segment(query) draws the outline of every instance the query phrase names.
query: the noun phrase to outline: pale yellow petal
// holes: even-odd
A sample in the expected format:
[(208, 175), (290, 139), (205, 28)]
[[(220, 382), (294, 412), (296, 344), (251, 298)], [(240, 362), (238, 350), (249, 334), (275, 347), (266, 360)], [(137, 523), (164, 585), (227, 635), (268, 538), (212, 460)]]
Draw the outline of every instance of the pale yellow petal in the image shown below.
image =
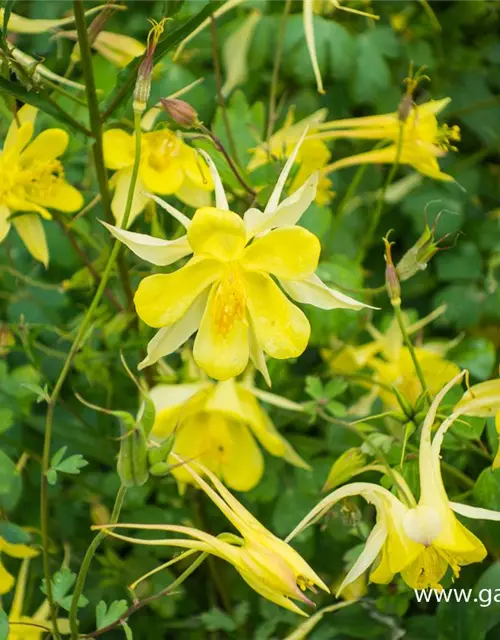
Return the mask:
[(32, 137), (34, 129), (34, 124), (38, 110), (30, 105), (25, 104), (18, 110), (9, 127), (3, 146), (4, 151), (13, 150), (20, 153)]
[[(132, 169), (122, 169), (115, 174), (116, 183), (114, 196), (112, 202), (111, 208), (118, 226), (121, 226), (123, 218), (125, 214), (132, 175)], [(148, 198), (144, 192), (144, 186), (139, 176), (138, 178), (135, 187), (130, 215), (128, 220), (127, 227), (131, 226), (135, 219), (147, 204)]]
[(196, 298), (220, 276), (222, 267), (217, 261), (206, 259), (191, 259), (185, 266), (174, 272), (167, 274), (158, 274), (147, 277), (141, 281), (134, 298), (137, 313), (142, 320), (153, 327), (161, 327), (171, 325), (181, 319)]
[(252, 319), (253, 327), (258, 341), (266, 353), (272, 357), (280, 359), (295, 357), (299, 356), (306, 348), (310, 334), (310, 325), (304, 313), (290, 302), (270, 277), (264, 274), (245, 272), (244, 276), (247, 293), (247, 303)]
[(262, 454), (248, 428), (240, 422), (232, 422), (229, 431), (229, 439), (226, 443), (220, 442), (219, 449), (223, 448), (221, 455), (222, 459), (218, 466), (218, 474), (226, 485), (235, 491), (248, 491), (255, 487), (261, 480), (264, 470), (264, 462)]
[(15, 581), (14, 577), (7, 571), (0, 560), (0, 596), (6, 594), (11, 590), (14, 585)]
[(325, 285), (317, 275), (313, 274), (304, 278), (295, 280), (280, 279), (280, 282), (287, 293), (296, 301), (305, 304), (310, 304), (319, 308), (327, 310), (339, 308), (344, 309), (358, 310), (365, 307), (370, 308), (375, 308), (356, 300), (340, 292)]
[(8, 219), (10, 217), (11, 213), (7, 206), (0, 204), (0, 244), (4, 240), (10, 230), (11, 224)]
[(210, 191), (198, 186), (185, 175), (183, 183), (176, 191), (175, 196), (182, 202), (187, 205), (196, 209), (210, 206), (212, 201), (212, 196)]
[(83, 196), (77, 189), (67, 182), (61, 179), (56, 181), (44, 188), (33, 189), (30, 194), (30, 198), (33, 202), (42, 206), (55, 209), (67, 213), (77, 212), (83, 206), (84, 202)]
[(245, 229), (243, 221), (236, 213), (211, 207), (203, 207), (196, 212), (187, 232), (188, 240), (195, 254), (201, 255), (224, 261), (230, 261), (239, 257), (245, 245), (246, 238)]
[(181, 186), (184, 179), (184, 175), (180, 161), (172, 157), (168, 163), (163, 166), (159, 166), (151, 159), (141, 164), (140, 175), (146, 189), (148, 191), (162, 195), (167, 195), (175, 193)]

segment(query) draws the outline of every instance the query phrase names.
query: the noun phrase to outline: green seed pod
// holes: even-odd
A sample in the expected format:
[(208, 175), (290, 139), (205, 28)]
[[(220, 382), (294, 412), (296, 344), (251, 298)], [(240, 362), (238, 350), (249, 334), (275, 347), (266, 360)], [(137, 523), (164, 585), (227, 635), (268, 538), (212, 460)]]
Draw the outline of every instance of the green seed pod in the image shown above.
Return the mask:
[(117, 471), (120, 477), (122, 483), (125, 487), (142, 486), (147, 481), (149, 474), (148, 465), (147, 441), (143, 431), (136, 427), (127, 432), (121, 442), (117, 465)]

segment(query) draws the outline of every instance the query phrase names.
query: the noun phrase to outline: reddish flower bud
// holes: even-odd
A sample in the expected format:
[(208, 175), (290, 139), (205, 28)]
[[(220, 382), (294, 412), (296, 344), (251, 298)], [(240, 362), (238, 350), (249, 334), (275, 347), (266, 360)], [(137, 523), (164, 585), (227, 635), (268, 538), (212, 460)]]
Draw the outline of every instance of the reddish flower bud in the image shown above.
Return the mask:
[(163, 107), (170, 117), (179, 125), (186, 128), (192, 128), (198, 121), (198, 115), (195, 109), (188, 103), (179, 99), (168, 99), (162, 98), (161, 101)]

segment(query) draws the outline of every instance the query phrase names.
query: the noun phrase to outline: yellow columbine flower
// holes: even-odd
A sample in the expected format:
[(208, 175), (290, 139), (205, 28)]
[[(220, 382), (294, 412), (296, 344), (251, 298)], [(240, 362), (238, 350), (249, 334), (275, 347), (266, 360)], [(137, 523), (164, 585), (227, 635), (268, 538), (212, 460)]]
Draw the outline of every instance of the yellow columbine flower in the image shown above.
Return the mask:
[[(23, 611), (24, 597), (28, 575), (30, 559), (28, 558), (23, 561), (18, 576), (13, 600), (8, 617), (9, 623), (9, 631), (8, 640), (41, 640), (46, 637), (46, 633), (52, 631), (52, 625), (50, 619), (50, 613), (49, 604), (47, 600), (43, 602), (35, 613), (31, 616), (25, 615)], [(58, 631), (63, 634), (70, 634), (68, 619), (57, 619)]]
[[(24, 544), (15, 544), (7, 542), (4, 538), (0, 537), (0, 554), (4, 553), (9, 556), (14, 558), (21, 559), (30, 558), (38, 555), (38, 551)], [(15, 579), (4, 567), (0, 558), (0, 596), (10, 591), (14, 585)]]
[[(409, 350), (404, 344), (400, 329), (395, 318), (383, 334), (370, 324), (366, 328), (373, 337), (373, 341), (358, 347), (349, 345), (336, 352), (324, 349), (321, 354), (329, 366), (333, 374), (353, 374), (366, 367), (371, 372), (374, 382), (379, 382), (382, 386), (376, 388), (377, 393), (372, 395), (372, 402), (378, 395), (388, 409), (399, 409), (399, 404), (395, 395), (387, 387), (395, 388), (413, 407), (422, 392), (421, 384), (416, 372)], [(424, 343), (414, 349), (431, 395), (435, 395), (441, 387), (459, 372), (459, 367), (445, 358), (446, 351), (453, 345), (435, 341)], [(415, 334), (444, 311), (443, 306), (422, 319), (410, 324), (405, 318), (406, 329), (409, 335)]]
[(148, 355), (139, 367), (147, 366), (178, 348), (198, 329), (194, 345), (194, 358), (199, 367), (216, 380), (225, 380), (243, 373), (250, 357), (269, 383), (264, 353), (278, 359), (297, 357), (306, 349), (310, 333), (310, 325), (304, 313), (288, 300), (270, 275), (278, 279), (283, 289), (295, 300), (325, 309), (341, 308), (358, 310), (366, 305), (326, 286), (314, 272), (318, 263), (320, 244), (314, 235), (296, 224), (315, 196), (317, 176), (312, 175), (301, 188), (279, 204), (280, 197), (296, 154), (297, 148), (287, 162), (264, 211), (251, 208), (242, 217), (230, 211), (217, 169), (208, 155), (204, 154), (211, 169), (215, 186), (216, 206), (199, 208), (191, 221), (169, 204), (157, 198), (152, 197), (187, 228), (187, 234), (176, 240), (170, 241), (105, 226), (140, 257), (158, 265), (168, 265), (185, 256), (194, 254), (185, 266), (171, 273), (153, 275), (142, 280), (134, 298), (138, 315), (147, 324), (161, 329), (148, 346)]
[[(458, 126), (439, 125), (436, 117), (450, 102), (450, 97), (439, 100), (432, 100), (421, 105), (413, 106), (409, 115), (402, 125), (402, 136), (399, 163), (409, 165), (422, 174), (438, 180), (453, 181), (452, 177), (440, 170), (437, 159), (445, 156), (449, 150), (456, 150), (452, 143), (460, 140), (460, 131)], [(371, 116), (333, 121), (318, 125), (317, 129), (321, 132), (313, 137), (320, 140), (346, 138), (385, 141), (389, 143), (387, 147), (370, 151), (341, 159), (327, 166), (323, 172), (328, 173), (345, 167), (367, 163), (384, 164), (396, 163), (401, 122), (398, 112), (376, 116)]]
[[(198, 207), (210, 204), (213, 183), (211, 177), (204, 164), (199, 158), (196, 151), (184, 143), (180, 135), (165, 128), (153, 132), (143, 133), (141, 137), (141, 156), (139, 174), (136, 184), (130, 217), (129, 226), (144, 208), (148, 200), (147, 191), (162, 195), (174, 195), (189, 206)], [(111, 129), (104, 133), (104, 156), (106, 167), (117, 171), (111, 180), (116, 188), (111, 208), (119, 226), (124, 214), (133, 168), (135, 149), (135, 137), (120, 129)]]
[[(458, 520), (453, 512), (476, 519), (500, 521), (500, 512), (450, 502), (444, 488), (440, 467), (440, 452), (444, 435), (458, 417), (464, 414), (468, 408), (457, 408), (441, 425), (431, 441), (431, 432), (439, 405), (446, 394), (463, 376), (463, 371), (452, 380), (438, 393), (429, 410), (421, 430), (419, 461), (420, 485), (420, 497), (417, 504), (404, 480), (399, 475), (399, 482), (404, 491), (405, 503), (385, 488), (371, 483), (355, 482), (334, 491), (319, 503), (302, 521), (289, 536), (288, 541), (345, 497), (360, 495), (375, 506), (377, 514), (376, 523), (366, 542), (365, 548), (339, 588), (339, 592), (354, 581), (370, 566), (375, 565), (370, 574), (370, 581), (387, 585), (398, 572), (410, 587), (415, 589), (440, 588), (440, 583), (450, 565), (456, 578), (462, 566), (483, 560), (487, 553), (481, 541)], [(500, 409), (500, 401), (495, 408)]]
[(308, 588), (314, 591), (315, 585), (328, 592), (328, 588), (319, 577), (295, 550), (283, 541), (272, 534), (230, 493), (212, 472), (196, 464), (211, 481), (212, 487), (188, 464), (180, 456), (176, 456), (177, 464), (183, 464), (186, 471), (222, 512), (241, 535), (223, 534), (217, 537), (191, 527), (176, 525), (136, 525), (132, 524), (104, 525), (92, 528), (103, 529), (127, 528), (162, 531), (182, 534), (187, 537), (179, 539), (144, 540), (132, 538), (108, 531), (112, 535), (120, 539), (139, 544), (156, 546), (160, 545), (176, 547), (213, 554), (231, 563), (251, 588), (265, 598), (283, 607), (301, 615), (307, 615), (292, 600), (298, 600), (310, 605), (314, 604), (302, 593)]
[[(58, 19), (33, 19), (24, 17), (12, 12), (9, 17), (8, 26), (8, 32), (33, 35), (48, 32), (67, 25), (72, 24), (75, 20), (74, 16)], [(106, 8), (107, 4), (104, 4), (85, 11), (85, 16), (90, 16)], [(0, 24), (3, 24), (4, 16), (4, 9), (0, 7)]]
[[(220, 383), (204, 382), (174, 385), (159, 385), (150, 390), (150, 396), (156, 408), (156, 417), (152, 432), (152, 438), (160, 441), (175, 433), (174, 453), (188, 460), (197, 460), (221, 478), (227, 486), (238, 491), (248, 491), (260, 483), (264, 470), (264, 459), (255, 439), (271, 454), (285, 459), (296, 466), (306, 469), (310, 468), (279, 433), (268, 416), (256, 400), (253, 388), (231, 379)], [(175, 465), (171, 473), (181, 485), (185, 483), (197, 484), (183, 465)], [(301, 410), (301, 406), (266, 392), (264, 400), (295, 410)]]
[[(248, 170), (252, 171), (266, 164), (284, 160), (292, 154), (298, 142), (307, 130), (311, 136), (315, 131), (315, 125), (324, 121), (327, 114), (327, 109), (321, 109), (316, 112), (294, 124), (292, 111), (289, 112), (282, 128), (272, 135), (268, 143), (263, 143), (256, 148), (248, 165)], [(296, 156), (295, 163), (297, 170), (291, 185), (291, 191), (295, 190), (302, 186), (313, 173), (319, 172), (315, 202), (320, 206), (329, 204), (333, 197), (332, 182), (320, 171), (325, 168), (330, 160), (331, 154), (325, 143), (321, 140), (305, 137)]]
[(83, 205), (83, 198), (79, 191), (65, 181), (63, 167), (59, 159), (66, 149), (69, 139), (68, 133), (60, 129), (46, 129), (30, 142), (33, 135), (37, 109), (29, 105), (24, 105), (17, 113), (10, 126), (0, 156), (0, 242), (5, 238), (10, 229), (12, 223), (32, 256), (48, 266), (49, 256), (44, 230), (38, 214), (47, 219), (52, 218), (47, 208), (51, 208), (68, 213), (76, 211)]

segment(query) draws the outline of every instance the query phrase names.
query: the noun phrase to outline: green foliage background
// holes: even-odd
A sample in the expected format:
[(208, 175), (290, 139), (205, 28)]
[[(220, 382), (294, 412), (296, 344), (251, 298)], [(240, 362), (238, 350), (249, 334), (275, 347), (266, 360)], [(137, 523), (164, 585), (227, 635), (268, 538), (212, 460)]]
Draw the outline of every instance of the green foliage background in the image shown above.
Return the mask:
[[(425, 67), (431, 81), (419, 86), (416, 101), (449, 96), (453, 99), (444, 116), (449, 124), (459, 124), (463, 133), (458, 153), (448, 155), (441, 165), (460, 185), (439, 183), (423, 178), (400, 202), (386, 206), (376, 238), (392, 228), (397, 258), (416, 241), (427, 219), (431, 224), (439, 212), (438, 236), (460, 232), (454, 248), (439, 253), (430, 266), (403, 286), (403, 305), (422, 316), (446, 302), (447, 312), (427, 330), (427, 337), (461, 338), (450, 358), (470, 370), (473, 382), (496, 376), (500, 312), (500, 203), (499, 199), (500, 109), (497, 98), (500, 86), (499, 2), (430, 2), (442, 29), (437, 30), (421, 2), (373, 2), (379, 24), (341, 12), (315, 18), (318, 55), (327, 94), (317, 94), (304, 38), (300, 2), (293, 1), (285, 32), (283, 60), (279, 77), (280, 122), (292, 104), (299, 120), (321, 107), (328, 107), (329, 119), (395, 111), (410, 62)], [(93, 294), (93, 281), (59, 224), (45, 224), (52, 259), (48, 270), (35, 263), (13, 232), (0, 250), (0, 320), (16, 337), (0, 365), (0, 511), (4, 520), (29, 529), (38, 542), (40, 462), (46, 407), (41, 390), (53, 388), (75, 331)], [(91, 511), (112, 505), (119, 483), (116, 471), (118, 422), (80, 404), (74, 391), (95, 404), (136, 413), (140, 398), (120, 363), (120, 349), (131, 366), (137, 364), (151, 331), (142, 324), (136, 332), (132, 314), (118, 313), (105, 297), (55, 410), (53, 452), (66, 445), (66, 456), (81, 454), (89, 463), (79, 474), (59, 473), (49, 493), (53, 568), (60, 567), (65, 549), (72, 569), (77, 570), (90, 540)], [(283, 638), (298, 625), (297, 617), (254, 595), (230, 566), (211, 559), (177, 591), (133, 615), (129, 622), (135, 638)], [(315, 639), (379, 638), (493, 640), (500, 632), (500, 605), (416, 604), (412, 591), (399, 580), (388, 586), (371, 586), (362, 602), (325, 617), (308, 637)], [(268, 406), (272, 419), (314, 469), (308, 474), (267, 455), (265, 476), (259, 486), (240, 498), (276, 535), (285, 536), (316, 502), (334, 458), (360, 441), (353, 433), (310, 416), (300, 417)], [(374, 242), (362, 267), (354, 259), (387, 171), (387, 167), (368, 167), (340, 227), (334, 224), (336, 210), (356, 170), (343, 170), (332, 175), (337, 196), (330, 207), (312, 206), (303, 221), (322, 241), (322, 273), (328, 281), (350, 289), (382, 286), (384, 276), (383, 243)], [(263, 14), (250, 47), (248, 81), (229, 97), (228, 112), (241, 164), (264, 131), (274, 56), (284, 2), (254, 0), (230, 12), (216, 22), (221, 45), (253, 6)], [(306, 310), (313, 329), (310, 347), (296, 362), (270, 362), (273, 391), (301, 403), (312, 399), (307, 393), (317, 382), (304, 383), (308, 375), (329, 381), (318, 351), (334, 337), (354, 343), (364, 339), (365, 314)], [(169, 557), (171, 552), (105, 540), (97, 554), (84, 591), (89, 604), (80, 610), (81, 630), (95, 629), (95, 605), (128, 598), (125, 586)], [(227, 527), (225, 520), (203, 496), (192, 488), (181, 498), (172, 478), (155, 479), (127, 493), (121, 520), (140, 523), (191, 523), (216, 534)], [(169, 53), (155, 79), (150, 104), (202, 76), (206, 80), (186, 96), (204, 122), (228, 143), (217, 99), (210, 29), (193, 40), (177, 63)], [(360, 540), (350, 518), (370, 520), (370, 510), (354, 500), (349, 518), (338, 507), (323, 526), (306, 531), (295, 546), (330, 584), (338, 580)], [(166, 35), (207, 5), (197, 0), (185, 2), (127, 2), (128, 11), (116, 13), (105, 28), (146, 40), (149, 17), (171, 16)], [(500, 510), (500, 471), (492, 472), (485, 460), (450, 442), (445, 454), (451, 464), (477, 481), (471, 493), (478, 505)], [(475, 524), (490, 553), (486, 563), (465, 568), (456, 587), (500, 587), (500, 524)], [(80, 187), (87, 203), (99, 192), (86, 138), (73, 130), (65, 164), (69, 181)], [(98, 206), (71, 226), (98, 271), (104, 263), (111, 243), (97, 219), (102, 215)], [(43, 36), (17, 37), (16, 46), (45, 59), (47, 66), (63, 74), (72, 45)], [(98, 88), (106, 98), (126, 75), (97, 54), (93, 61)], [(18, 2), (14, 12), (31, 17), (57, 17), (71, 10), (71, 2)], [(41, 560), (33, 562), (27, 596), (31, 612), (40, 601)], [(159, 230), (169, 237), (175, 229), (171, 221), (161, 216), (154, 219), (143, 217), (136, 230)], [(174, 573), (162, 572), (146, 583), (142, 597), (159, 590), (173, 580)], [(497, 451), (494, 425), (481, 423), (473, 435)], [(144, 264), (128, 252), (126, 258), (134, 288), (146, 271)], [(173, 379), (189, 375), (189, 360), (169, 356)], [(56, 100), (83, 124), (87, 121), (86, 111), (63, 97)], [(382, 308), (373, 319), (379, 325), (391, 308), (383, 292), (374, 302)], [(354, 153), (353, 143), (339, 142), (332, 147), (335, 158)], [(348, 386), (335, 399), (348, 408), (358, 395)], [(110, 125), (130, 116), (130, 105), (121, 105), (109, 121)], [(451, 496), (466, 490), (455, 478), (446, 478)], [(25, 451), (30, 457), (20, 476), (12, 467)], [(386, 455), (396, 464), (401, 452), (401, 444), (392, 443)], [(4, 136), (11, 116), (2, 102), (0, 128)], [(110, 284), (114, 296), (125, 303), (117, 276)], [(39, 128), (56, 125), (52, 115), (40, 114)], [(395, 15), (407, 19), (402, 30), (393, 29)], [(226, 183), (236, 187), (234, 178), (221, 163)], [(320, 607), (333, 601), (323, 594), (315, 599)], [(328, 392), (321, 389), (313, 399), (328, 400)], [(111, 639), (123, 637), (123, 629), (105, 635)], [(14, 571), (18, 562), (5, 559), (5, 564)], [(259, 177), (272, 183), (277, 174)]]

